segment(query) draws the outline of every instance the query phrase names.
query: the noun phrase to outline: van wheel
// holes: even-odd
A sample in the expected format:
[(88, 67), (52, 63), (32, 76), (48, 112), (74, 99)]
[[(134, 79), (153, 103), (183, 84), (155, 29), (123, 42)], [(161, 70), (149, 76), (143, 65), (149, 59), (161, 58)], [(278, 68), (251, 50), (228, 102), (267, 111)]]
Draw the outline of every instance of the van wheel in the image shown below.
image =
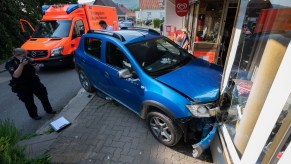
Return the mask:
[(167, 116), (161, 113), (157, 112), (150, 112), (147, 116), (147, 120), (146, 120), (148, 128), (149, 128), (151, 132), (158, 141), (163, 144), (167, 146), (173, 146), (177, 144), (181, 138), (182, 137), (182, 133), (180, 129), (175, 123), (173, 120), (172, 120)]
[(70, 59), (68, 63), (68, 66), (70, 69), (74, 69), (75, 68), (75, 64), (74, 59), (75, 56), (73, 56), (72, 59)]
[(95, 89), (92, 84), (89, 80), (85, 74), (82, 70), (80, 70), (78, 71), (79, 79), (80, 81), (82, 86), (87, 92), (92, 93), (96, 90)]

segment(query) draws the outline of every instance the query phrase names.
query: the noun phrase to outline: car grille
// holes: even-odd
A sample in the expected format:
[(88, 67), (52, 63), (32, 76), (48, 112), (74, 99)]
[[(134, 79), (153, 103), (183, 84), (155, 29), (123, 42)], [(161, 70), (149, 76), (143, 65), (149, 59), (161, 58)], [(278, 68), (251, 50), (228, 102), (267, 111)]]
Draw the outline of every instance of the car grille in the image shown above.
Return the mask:
[(28, 51), (28, 52), (27, 56), (31, 58), (38, 58), (47, 57), (48, 55), (48, 51), (46, 50), (35, 50), (31, 51)]

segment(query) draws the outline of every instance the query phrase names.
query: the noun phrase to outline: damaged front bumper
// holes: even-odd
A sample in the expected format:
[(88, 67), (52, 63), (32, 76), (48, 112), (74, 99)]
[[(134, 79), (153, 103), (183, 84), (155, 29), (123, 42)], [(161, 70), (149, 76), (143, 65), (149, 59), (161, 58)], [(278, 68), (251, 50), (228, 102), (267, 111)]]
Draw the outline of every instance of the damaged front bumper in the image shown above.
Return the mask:
[(198, 157), (210, 146), (211, 142), (213, 139), (216, 133), (217, 129), (217, 125), (214, 125), (211, 130), (206, 137), (205, 137), (199, 142), (193, 145), (192, 144), (193, 149), (193, 153), (192, 154), (194, 158)]
[(181, 128), (182, 127), (184, 134), (184, 140), (187, 141), (191, 140), (195, 140), (196, 143), (192, 145), (193, 149), (193, 154), (192, 152), (193, 157), (197, 158), (198, 157), (207, 149), (208, 149), (216, 133), (218, 124), (216, 118), (217, 117), (200, 118), (188, 117), (187, 119), (183, 119), (179, 120), (181, 124), (179, 124)]

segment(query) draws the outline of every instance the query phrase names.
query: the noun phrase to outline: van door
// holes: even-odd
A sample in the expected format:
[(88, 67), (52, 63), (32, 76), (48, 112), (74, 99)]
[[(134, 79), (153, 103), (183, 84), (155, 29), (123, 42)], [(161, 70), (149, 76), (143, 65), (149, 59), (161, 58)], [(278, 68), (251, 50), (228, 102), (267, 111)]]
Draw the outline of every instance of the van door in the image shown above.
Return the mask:
[[(20, 23), (22, 35), (27, 39), (29, 39), (32, 35), (33, 32), (35, 32), (35, 30), (30, 23), (31, 22), (26, 21), (28, 20), (20, 19)], [(26, 26), (27, 25), (29, 26)]]

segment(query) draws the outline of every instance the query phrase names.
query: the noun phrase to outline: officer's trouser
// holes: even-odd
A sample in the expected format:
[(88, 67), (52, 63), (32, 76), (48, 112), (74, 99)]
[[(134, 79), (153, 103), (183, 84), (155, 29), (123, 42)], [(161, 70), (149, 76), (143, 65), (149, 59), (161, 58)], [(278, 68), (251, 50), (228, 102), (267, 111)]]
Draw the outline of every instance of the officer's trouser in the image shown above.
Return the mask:
[(34, 83), (34, 85), (22, 87), (19, 90), (17, 95), (22, 102), (23, 101), (30, 116), (30, 117), (34, 117), (38, 116), (37, 109), (37, 108), (34, 102), (34, 94), (40, 100), (43, 106), (45, 111), (48, 112), (52, 111), (52, 108), (50, 103), (48, 99), (48, 94), (46, 88), (42, 83), (38, 82), (36, 83)]

